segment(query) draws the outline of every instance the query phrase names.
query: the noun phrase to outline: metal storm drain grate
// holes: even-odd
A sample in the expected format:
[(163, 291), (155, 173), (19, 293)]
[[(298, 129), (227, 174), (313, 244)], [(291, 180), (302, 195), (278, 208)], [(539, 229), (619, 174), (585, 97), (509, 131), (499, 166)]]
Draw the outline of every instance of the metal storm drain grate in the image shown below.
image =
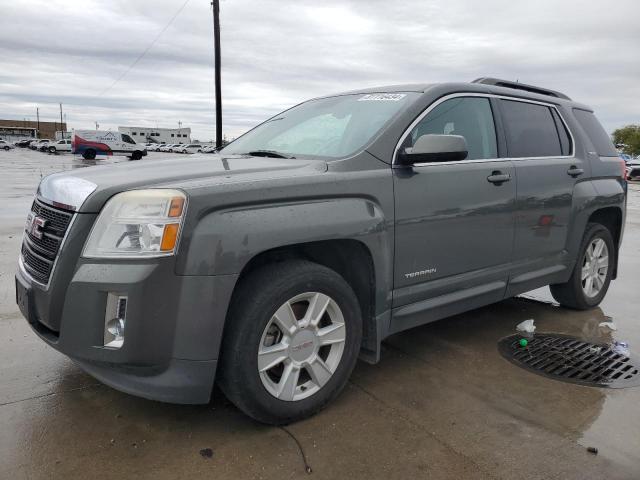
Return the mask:
[(524, 347), (520, 345), (521, 335), (513, 335), (503, 338), (498, 344), (499, 351), (508, 360), (515, 364), (532, 372), (557, 380), (591, 386), (620, 388), (640, 385), (640, 364), (632, 358), (615, 351), (608, 345), (589, 343), (567, 335), (539, 333), (533, 336)]

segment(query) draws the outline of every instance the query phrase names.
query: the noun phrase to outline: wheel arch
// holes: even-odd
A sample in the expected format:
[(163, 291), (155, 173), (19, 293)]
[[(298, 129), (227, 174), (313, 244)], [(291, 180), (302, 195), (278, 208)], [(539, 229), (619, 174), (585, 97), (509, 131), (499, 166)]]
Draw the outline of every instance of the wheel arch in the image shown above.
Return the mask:
[(363, 242), (352, 239), (335, 239), (288, 245), (271, 249), (260, 253), (251, 258), (241, 271), (234, 289), (234, 293), (238, 290), (238, 286), (255, 270), (269, 265), (294, 259), (304, 259), (327, 267), (341, 275), (352, 288), (358, 300), (362, 316), (363, 335), (361, 348), (363, 359), (369, 359), (369, 353), (377, 352), (379, 344), (375, 304), (376, 276), (372, 253), (368, 247)]
[(622, 225), (623, 213), (620, 207), (611, 206), (598, 209), (591, 213), (588, 219), (588, 223), (597, 223), (602, 225), (609, 230), (614, 240), (615, 253), (614, 268), (612, 274), (612, 279), (617, 278), (618, 262), (618, 257), (622, 232)]

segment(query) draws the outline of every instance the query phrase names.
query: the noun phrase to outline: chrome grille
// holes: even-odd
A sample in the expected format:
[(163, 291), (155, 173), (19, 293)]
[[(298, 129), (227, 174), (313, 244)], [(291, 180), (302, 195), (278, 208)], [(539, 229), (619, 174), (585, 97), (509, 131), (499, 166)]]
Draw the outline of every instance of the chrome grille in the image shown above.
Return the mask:
[(64, 237), (73, 217), (73, 213), (46, 204), (37, 199), (33, 203), (30, 214), (44, 220), (44, 225), (40, 227), (36, 235), (30, 230), (25, 232), (21, 251), (23, 264), (28, 273), (38, 282), (47, 284), (49, 280)]

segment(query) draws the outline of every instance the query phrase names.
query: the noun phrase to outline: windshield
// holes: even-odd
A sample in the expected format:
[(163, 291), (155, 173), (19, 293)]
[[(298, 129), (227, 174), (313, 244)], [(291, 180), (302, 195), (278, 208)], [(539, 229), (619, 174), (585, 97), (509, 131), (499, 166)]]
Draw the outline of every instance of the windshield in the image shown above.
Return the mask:
[(347, 95), (311, 100), (290, 109), (268, 120), (234, 141), (221, 151), (225, 154), (271, 153), (275, 155), (291, 157), (307, 156), (337, 158), (351, 155), (366, 145), (391, 118), (408, 105), (419, 95), (414, 92), (384, 93)]

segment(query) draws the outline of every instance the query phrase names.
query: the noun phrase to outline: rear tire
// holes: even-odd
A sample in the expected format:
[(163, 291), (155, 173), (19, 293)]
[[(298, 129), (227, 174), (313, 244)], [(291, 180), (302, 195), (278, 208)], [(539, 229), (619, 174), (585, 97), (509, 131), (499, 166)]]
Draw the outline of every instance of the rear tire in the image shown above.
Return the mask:
[(96, 151), (92, 149), (87, 149), (82, 155), (84, 159), (91, 160), (96, 158)]
[[(280, 425), (297, 421), (315, 414), (339, 394), (344, 387), (355, 365), (359, 352), (362, 334), (362, 320), (358, 300), (348, 283), (336, 272), (326, 267), (304, 260), (292, 260), (262, 267), (250, 274), (237, 288), (230, 306), (222, 348), (220, 385), (227, 398), (250, 417), (267, 424)], [(277, 360), (267, 354), (268, 348), (277, 348)], [(291, 327), (283, 328), (284, 323)]]
[(49, 150), (48, 148), (49, 153), (55, 154), (56, 152), (56, 147), (52, 146), (53, 147), (49, 147)]
[(3, 147), (5, 151), (11, 150), (10, 149), (10, 147), (9, 146), (5, 146)]
[(616, 253), (613, 238), (610, 231), (602, 225), (597, 223), (589, 223), (585, 231), (577, 260), (570, 278), (566, 283), (549, 285), (553, 298), (564, 307), (581, 310), (593, 308), (601, 302), (606, 294), (611, 281), (612, 274)]

